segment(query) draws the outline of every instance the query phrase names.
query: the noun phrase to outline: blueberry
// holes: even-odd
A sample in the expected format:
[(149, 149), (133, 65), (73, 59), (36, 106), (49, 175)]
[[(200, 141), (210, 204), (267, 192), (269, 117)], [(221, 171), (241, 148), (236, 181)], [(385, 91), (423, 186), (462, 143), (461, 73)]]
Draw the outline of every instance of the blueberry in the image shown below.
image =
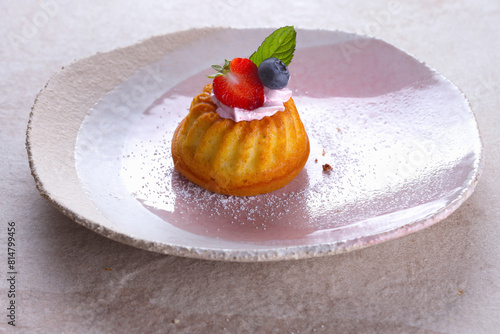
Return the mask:
[(259, 64), (258, 73), (259, 77), (263, 85), (271, 89), (280, 89), (286, 87), (288, 83), (290, 75), (287, 67), (281, 60), (277, 58), (272, 57), (266, 59)]

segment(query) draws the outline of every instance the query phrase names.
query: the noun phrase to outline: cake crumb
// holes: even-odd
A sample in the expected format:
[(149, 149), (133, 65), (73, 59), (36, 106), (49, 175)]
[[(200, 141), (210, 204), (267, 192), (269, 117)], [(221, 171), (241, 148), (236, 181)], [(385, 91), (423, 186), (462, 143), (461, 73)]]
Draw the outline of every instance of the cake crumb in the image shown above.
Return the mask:
[(318, 159), (315, 159), (315, 163), (318, 163)]
[(326, 152), (325, 149), (323, 149), (322, 154), (322, 156), (325, 156)]
[(323, 166), (322, 164), (323, 172), (328, 173), (333, 170), (332, 166), (328, 164), (324, 164)]

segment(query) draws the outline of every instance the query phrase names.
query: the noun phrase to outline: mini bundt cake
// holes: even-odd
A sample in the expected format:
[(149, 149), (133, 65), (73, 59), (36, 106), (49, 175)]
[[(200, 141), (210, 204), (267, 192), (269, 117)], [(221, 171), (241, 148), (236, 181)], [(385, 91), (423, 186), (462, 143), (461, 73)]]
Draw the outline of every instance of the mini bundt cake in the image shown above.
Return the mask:
[(220, 117), (211, 98), (212, 84), (205, 86), (202, 93), (194, 97), (188, 115), (181, 121), (174, 134), (172, 142), (172, 154), (175, 168), (192, 182), (216, 193), (241, 196), (249, 196), (274, 191), (284, 186), (297, 176), (304, 166), (309, 156), (309, 140), (292, 98), (284, 103), (285, 110), (258, 120), (236, 122), (230, 119)]

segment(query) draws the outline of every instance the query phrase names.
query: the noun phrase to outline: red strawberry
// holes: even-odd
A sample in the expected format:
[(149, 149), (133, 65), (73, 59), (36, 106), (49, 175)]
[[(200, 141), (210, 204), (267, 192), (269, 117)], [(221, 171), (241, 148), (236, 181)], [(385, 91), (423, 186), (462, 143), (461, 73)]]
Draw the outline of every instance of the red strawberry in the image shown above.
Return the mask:
[(230, 107), (236, 107), (248, 110), (253, 110), (262, 106), (264, 102), (264, 87), (259, 78), (258, 72), (258, 68), (251, 60), (244, 58), (235, 58), (230, 62), (226, 60), (225, 66), (213, 66), (219, 73), (215, 75), (213, 82), (213, 92), (217, 99), (222, 103)]

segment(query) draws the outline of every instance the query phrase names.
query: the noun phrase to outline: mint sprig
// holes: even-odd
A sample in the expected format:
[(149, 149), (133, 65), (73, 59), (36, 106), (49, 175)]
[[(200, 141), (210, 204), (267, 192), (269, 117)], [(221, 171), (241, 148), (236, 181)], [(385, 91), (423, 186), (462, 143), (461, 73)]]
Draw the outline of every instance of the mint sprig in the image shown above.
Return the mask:
[(296, 43), (296, 32), (293, 26), (284, 26), (286, 27), (279, 28), (266, 38), (256, 51), (251, 55), (249, 59), (258, 66), (259, 66), (262, 61), (268, 58), (273, 57), (280, 59), (287, 67), (290, 63), (294, 54)]

